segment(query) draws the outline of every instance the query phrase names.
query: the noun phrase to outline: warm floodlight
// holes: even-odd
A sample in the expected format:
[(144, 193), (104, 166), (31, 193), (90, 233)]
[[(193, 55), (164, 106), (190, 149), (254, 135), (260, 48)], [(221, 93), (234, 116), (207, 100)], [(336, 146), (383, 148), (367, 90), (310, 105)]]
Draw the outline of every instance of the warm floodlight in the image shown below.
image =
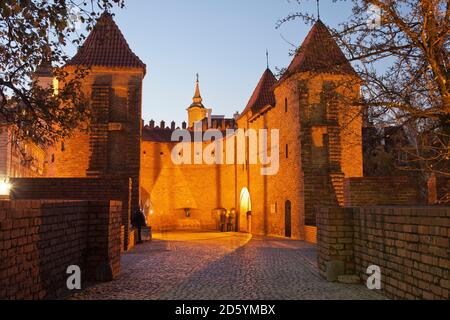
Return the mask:
[(5, 180), (1, 182), (0, 183), (0, 196), (8, 196), (10, 195), (11, 187), (12, 187), (10, 183), (6, 180)]

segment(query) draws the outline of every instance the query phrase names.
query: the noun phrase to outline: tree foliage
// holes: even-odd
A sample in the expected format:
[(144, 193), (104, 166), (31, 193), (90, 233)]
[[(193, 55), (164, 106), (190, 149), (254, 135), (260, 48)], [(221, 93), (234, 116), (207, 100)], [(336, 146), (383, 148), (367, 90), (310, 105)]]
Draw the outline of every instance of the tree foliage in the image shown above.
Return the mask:
[[(106, 10), (110, 10), (115, 6), (124, 7), (124, 0), (95, 0), (87, 1), (65, 0), (0, 0), (0, 124), (14, 129), (15, 136), (20, 140), (31, 140), (42, 145), (48, 145), (67, 135), (89, 116), (89, 105), (81, 90), (81, 82), (89, 70), (79, 68), (69, 75), (63, 68), (69, 58), (64, 51), (68, 45), (80, 45), (85, 38), (84, 31), (90, 30), (101, 13)], [(41, 86), (33, 75), (41, 68), (49, 68), (60, 85), (57, 95), (52, 87)]]
[[(408, 135), (410, 142), (408, 146), (401, 145), (398, 151), (406, 154), (402, 164), (404, 169), (419, 170), (450, 175), (450, 92), (449, 71), (450, 65), (449, 54), (450, 0), (352, 0), (352, 13), (348, 20), (344, 21), (335, 29), (331, 29), (333, 35), (347, 57), (352, 62), (362, 82), (362, 94), (361, 101), (354, 101), (368, 108), (368, 120), (378, 127), (401, 126)], [(279, 21), (278, 26), (299, 18), (308, 24), (313, 22), (318, 18), (301, 10)], [(336, 6), (343, 0), (334, 0)], [(295, 0), (301, 5), (305, 1)]]

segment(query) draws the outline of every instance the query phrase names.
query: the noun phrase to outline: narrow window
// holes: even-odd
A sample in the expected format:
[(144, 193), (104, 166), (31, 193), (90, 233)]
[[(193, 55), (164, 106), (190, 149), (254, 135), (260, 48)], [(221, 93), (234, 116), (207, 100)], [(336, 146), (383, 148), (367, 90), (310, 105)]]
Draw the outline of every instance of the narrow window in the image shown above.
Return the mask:
[(289, 158), (289, 148), (288, 144), (286, 144), (285, 155), (286, 153), (286, 158)]
[(64, 152), (65, 150), (65, 143), (63, 142), (61, 142), (61, 151)]
[(285, 111), (287, 114), (288, 110), (288, 100), (289, 99), (285, 98)]

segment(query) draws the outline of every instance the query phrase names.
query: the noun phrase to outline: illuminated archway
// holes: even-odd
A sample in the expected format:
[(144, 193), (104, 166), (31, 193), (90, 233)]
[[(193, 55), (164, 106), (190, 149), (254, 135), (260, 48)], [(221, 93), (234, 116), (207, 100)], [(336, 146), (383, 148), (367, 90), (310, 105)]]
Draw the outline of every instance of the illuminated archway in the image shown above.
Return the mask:
[(240, 220), (241, 224), (240, 228), (242, 232), (243, 231), (251, 232), (251, 212), (252, 210), (251, 199), (249, 191), (247, 188), (243, 188), (241, 192), (240, 199)]

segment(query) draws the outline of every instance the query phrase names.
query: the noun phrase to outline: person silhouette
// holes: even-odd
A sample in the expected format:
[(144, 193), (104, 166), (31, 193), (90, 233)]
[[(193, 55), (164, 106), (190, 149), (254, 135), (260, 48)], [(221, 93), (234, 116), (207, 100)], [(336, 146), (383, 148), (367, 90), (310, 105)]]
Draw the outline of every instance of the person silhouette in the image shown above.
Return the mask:
[(146, 218), (144, 212), (141, 208), (138, 208), (134, 213), (132, 219), (132, 223), (133, 227), (137, 228), (138, 232), (138, 239), (137, 244), (139, 244), (143, 243), (142, 238), (142, 233), (141, 235), (142, 229), (142, 227), (146, 227), (147, 225)]

